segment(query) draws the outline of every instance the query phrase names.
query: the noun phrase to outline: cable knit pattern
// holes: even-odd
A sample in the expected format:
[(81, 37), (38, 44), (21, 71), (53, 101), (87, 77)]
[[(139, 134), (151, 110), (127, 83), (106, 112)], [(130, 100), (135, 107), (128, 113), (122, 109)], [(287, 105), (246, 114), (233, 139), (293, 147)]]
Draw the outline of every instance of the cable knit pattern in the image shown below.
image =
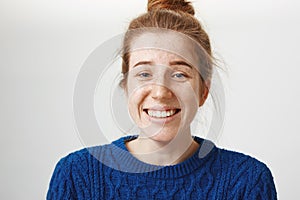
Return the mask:
[(237, 200), (247, 199), (256, 200), (275, 200), (277, 197), (272, 175), (270, 171), (265, 164), (249, 156), (239, 153), (218, 148), (214, 145), (211, 150), (204, 158), (198, 156), (202, 145), (205, 140), (194, 136), (194, 140), (200, 144), (200, 147), (195, 154), (185, 161), (176, 165), (168, 166), (164, 167), (151, 165), (141, 162), (131, 155), (126, 148), (125, 141), (134, 139), (137, 136), (127, 136), (115, 141), (111, 144), (83, 149), (79, 151), (72, 153), (60, 160), (56, 166), (52, 177), (47, 195), (47, 200), (74, 199), (84, 200), (113, 199), (188, 199)]

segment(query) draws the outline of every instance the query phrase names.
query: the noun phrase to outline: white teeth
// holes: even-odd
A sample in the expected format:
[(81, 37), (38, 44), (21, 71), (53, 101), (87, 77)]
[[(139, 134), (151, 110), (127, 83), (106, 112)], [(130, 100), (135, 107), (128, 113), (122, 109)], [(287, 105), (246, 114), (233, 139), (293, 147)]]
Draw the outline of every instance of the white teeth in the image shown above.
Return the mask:
[(171, 116), (175, 114), (176, 110), (162, 111), (148, 110), (148, 115), (152, 117), (163, 118)]

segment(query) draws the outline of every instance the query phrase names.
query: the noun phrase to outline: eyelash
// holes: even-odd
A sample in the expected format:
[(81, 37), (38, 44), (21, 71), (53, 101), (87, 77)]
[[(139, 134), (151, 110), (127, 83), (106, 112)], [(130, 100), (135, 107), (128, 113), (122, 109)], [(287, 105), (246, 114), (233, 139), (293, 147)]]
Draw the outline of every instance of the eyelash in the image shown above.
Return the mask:
[[(172, 74), (171, 77), (176, 79), (183, 80), (184, 80), (189, 77), (189, 76), (182, 72), (176, 72)], [(139, 78), (145, 80), (143, 79), (147, 80), (151, 78), (152, 76), (152, 74), (148, 72), (141, 72), (136, 75)]]
[(150, 73), (146, 72), (142, 72), (138, 74), (139, 77), (144, 78), (148, 78), (152, 75)]
[[(177, 72), (171, 76), (175, 78), (181, 78), (179, 79), (183, 78), (187, 78), (187, 75), (181, 72)], [(180, 75), (182, 77), (177, 77), (177, 75)]]

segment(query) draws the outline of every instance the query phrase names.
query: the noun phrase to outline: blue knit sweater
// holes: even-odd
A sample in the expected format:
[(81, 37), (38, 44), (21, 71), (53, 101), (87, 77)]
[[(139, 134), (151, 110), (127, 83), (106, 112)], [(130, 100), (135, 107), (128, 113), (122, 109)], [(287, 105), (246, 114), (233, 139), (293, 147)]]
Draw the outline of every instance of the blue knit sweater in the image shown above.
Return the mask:
[(224, 199), (237, 200), (245, 199), (258, 200), (272, 200), (277, 199), (277, 196), (272, 176), (270, 171), (265, 164), (247, 155), (218, 148), (208, 141), (194, 136), (194, 140), (200, 144), (200, 148), (189, 158), (185, 161), (176, 165), (163, 167), (151, 165), (141, 162), (130, 154), (126, 148), (125, 141), (132, 140), (136, 136), (126, 136), (115, 141), (111, 144), (83, 149), (70, 154), (59, 161), (56, 167), (52, 177), (47, 195), (47, 200), (72, 199), (96, 200), (101, 199), (165, 199), (203, 199), (220, 200)]

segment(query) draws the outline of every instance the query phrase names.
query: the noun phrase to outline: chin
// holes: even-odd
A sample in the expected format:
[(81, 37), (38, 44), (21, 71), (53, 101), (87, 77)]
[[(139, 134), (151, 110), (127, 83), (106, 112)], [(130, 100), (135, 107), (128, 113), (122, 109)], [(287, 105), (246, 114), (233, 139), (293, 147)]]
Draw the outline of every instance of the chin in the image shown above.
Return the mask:
[(175, 134), (170, 134), (171, 131), (162, 131), (153, 135), (148, 135), (147, 133), (148, 138), (156, 142), (164, 143), (168, 143), (172, 141), (176, 137), (177, 133), (178, 132), (172, 132)]

